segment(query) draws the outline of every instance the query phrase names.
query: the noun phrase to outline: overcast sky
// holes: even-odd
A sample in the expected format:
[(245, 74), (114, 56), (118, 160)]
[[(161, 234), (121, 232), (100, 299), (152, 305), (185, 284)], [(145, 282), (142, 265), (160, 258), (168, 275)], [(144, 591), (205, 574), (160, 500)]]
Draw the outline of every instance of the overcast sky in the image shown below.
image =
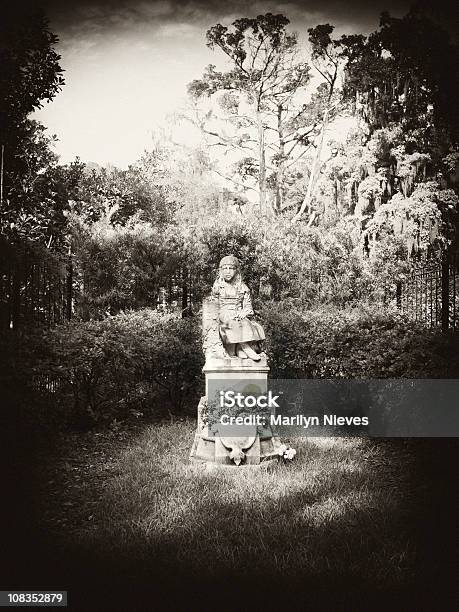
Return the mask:
[(104, 164), (109, 162), (123, 167), (135, 161), (151, 143), (152, 133), (164, 124), (167, 116), (185, 105), (187, 82), (199, 77), (207, 63), (218, 63), (218, 51), (213, 52), (205, 46), (205, 33), (208, 28), (218, 22), (229, 25), (235, 18), (269, 12), (284, 14), (291, 20), (291, 29), (305, 36), (307, 28), (326, 22), (336, 25), (336, 34), (355, 32), (369, 33), (378, 26), (380, 13), (385, 9), (395, 16), (401, 16), (407, 12), (410, 2), (402, 0), (321, 0), (273, 2), (261, 1), (248, 4), (240, 0), (191, 1), (181, 2), (173, 0), (89, 0), (66, 2), (59, 0), (46, 0), (46, 10), (53, 30), (60, 38), (58, 50), (62, 57), (61, 64), (65, 71), (66, 84), (62, 92), (35, 115), (60, 139), (56, 149), (64, 163), (78, 156), (83, 160)]

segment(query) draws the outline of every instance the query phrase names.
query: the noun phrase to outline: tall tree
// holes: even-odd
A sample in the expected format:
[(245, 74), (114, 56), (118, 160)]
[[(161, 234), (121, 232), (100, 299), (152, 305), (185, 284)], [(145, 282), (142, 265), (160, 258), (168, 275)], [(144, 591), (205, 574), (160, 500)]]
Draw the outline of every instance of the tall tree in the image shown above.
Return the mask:
[(0, 209), (3, 214), (30, 214), (34, 205), (30, 196), (32, 187), (46, 168), (56, 161), (50, 149), (50, 140), (44, 136), (42, 126), (28, 118), (31, 112), (40, 107), (44, 101), (49, 101), (59, 92), (64, 83), (62, 75), (63, 71), (59, 64), (60, 57), (54, 49), (58, 39), (48, 28), (48, 22), (41, 12), (23, 12), (11, 10), (2, 15), (0, 22), (0, 145), (1, 167)]
[(51, 100), (60, 90), (64, 83), (62, 75), (63, 71), (59, 64), (60, 57), (54, 48), (59, 39), (48, 29), (48, 22), (41, 11), (26, 13), (12, 13), (2, 14), (0, 26), (0, 130), (2, 135), (18, 128), (31, 112), (42, 106), (42, 102)]
[(321, 116), (319, 121), (320, 129), (315, 146), (315, 152), (310, 169), (304, 197), (299, 209), (291, 221), (296, 222), (307, 210), (309, 214), (308, 225), (312, 225), (316, 216), (316, 211), (310, 210), (321, 162), (321, 158), (325, 133), (333, 113), (336, 109), (337, 102), (335, 94), (341, 59), (339, 50), (340, 42), (331, 38), (334, 27), (329, 24), (317, 26), (308, 30), (310, 43), (312, 48), (312, 61), (314, 66), (323, 80), (317, 91), (315, 98), (316, 104), (316, 110)]
[(343, 53), (347, 57), (345, 88), (346, 95), (357, 103), (371, 129), (383, 128), (390, 122), (401, 121), (406, 129), (419, 129), (423, 139), (432, 135), (432, 129), (446, 128), (457, 141), (459, 134), (459, 121), (452, 101), (459, 95), (459, 77), (456, 69), (459, 58), (459, 48), (452, 44), (447, 33), (438, 25), (423, 15), (416, 7), (402, 18), (395, 18), (386, 13), (382, 14), (379, 30), (366, 37), (342, 37)]
[[(310, 79), (308, 63), (299, 60), (296, 36), (285, 31), (289, 21), (285, 16), (268, 13), (254, 18), (242, 18), (234, 21), (231, 28), (218, 24), (207, 31), (207, 43), (210, 48), (218, 48), (230, 59), (231, 67), (225, 72), (218, 71), (214, 65), (208, 66), (202, 78), (189, 84), (189, 92), (196, 99), (222, 92), (221, 104), (227, 112), (227, 120), (236, 128), (235, 133), (229, 135), (208, 126), (208, 121), (213, 118), (212, 111), (206, 114), (199, 127), (221, 145), (241, 151), (238, 169), (243, 177), (257, 175), (260, 210), (265, 211), (268, 182), (268, 171), (272, 171), (271, 180), (274, 184), (276, 209), (281, 209), (283, 183), (287, 164), (298, 151), (298, 147), (310, 145), (309, 136), (316, 127), (308, 123), (307, 105), (299, 103), (298, 94)], [(256, 148), (256, 157), (252, 157), (254, 144)]]
[(348, 140), (345, 147), (337, 147), (337, 156), (325, 170), (321, 196), (315, 200), (318, 209), (323, 202), (334, 200), (335, 213), (352, 215), (355, 220), (356, 234), (363, 243), (365, 253), (373, 256), (384, 247), (393, 258), (408, 258), (414, 253), (420, 254), (451, 242), (457, 234), (458, 206), (459, 145), (457, 116), (451, 109), (451, 101), (459, 96), (457, 73), (453, 68), (458, 58), (458, 48), (449, 41), (446, 33), (416, 9), (401, 18), (394, 18), (387, 14), (382, 15), (380, 28), (368, 36), (344, 36), (338, 41), (340, 55), (345, 62), (343, 98), (358, 121), (358, 129)]

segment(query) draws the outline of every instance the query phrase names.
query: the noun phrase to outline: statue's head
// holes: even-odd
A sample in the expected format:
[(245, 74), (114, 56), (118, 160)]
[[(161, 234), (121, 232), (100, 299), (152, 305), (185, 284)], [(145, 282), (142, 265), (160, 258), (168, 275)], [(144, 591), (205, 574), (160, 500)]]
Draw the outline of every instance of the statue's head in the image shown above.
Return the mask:
[(223, 280), (227, 282), (231, 282), (235, 279), (241, 279), (239, 261), (234, 255), (230, 255), (222, 258), (219, 265), (219, 277)]

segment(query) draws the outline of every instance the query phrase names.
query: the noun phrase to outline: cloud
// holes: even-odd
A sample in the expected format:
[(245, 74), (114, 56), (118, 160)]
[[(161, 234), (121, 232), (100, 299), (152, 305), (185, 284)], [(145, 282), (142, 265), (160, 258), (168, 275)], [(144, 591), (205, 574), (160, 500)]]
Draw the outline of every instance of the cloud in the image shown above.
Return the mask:
[[(239, 16), (255, 16), (261, 13), (272, 12), (285, 14), (296, 27), (315, 25), (319, 22), (330, 22), (340, 29), (368, 32), (376, 28), (382, 11), (388, 11), (397, 17), (407, 12), (413, 0), (316, 0), (259, 0), (249, 3), (245, 0), (73, 0), (69, 2), (61, 0), (17, 0), (8, 4), (3, 11), (16, 10), (33, 5), (42, 5), (49, 16), (56, 31), (64, 35), (73, 34), (85, 27), (94, 32), (106, 32), (126, 29), (148, 23), (163, 27), (172, 24), (184, 24), (207, 27), (211, 24), (223, 21), (227, 23)], [(429, 13), (438, 15), (441, 22), (446, 24), (455, 22), (454, 16), (457, 5), (453, 0), (417, 0)]]
[(77, 0), (68, 3), (61, 0), (43, 0), (45, 8), (59, 33), (74, 32), (82, 27), (88, 27), (93, 31), (108, 31), (141, 25), (147, 22), (161, 26), (176, 24), (201, 25), (205, 27), (216, 22), (223, 21), (227, 22), (236, 17), (251, 16), (267, 12), (282, 13), (289, 17), (296, 27), (311, 25), (311, 19), (333, 23), (342, 28), (369, 31), (377, 26), (381, 11), (386, 10), (398, 15), (403, 14), (409, 8), (410, 0), (379, 0), (370, 3), (366, 0), (283, 0), (258, 0), (249, 4), (244, 0)]

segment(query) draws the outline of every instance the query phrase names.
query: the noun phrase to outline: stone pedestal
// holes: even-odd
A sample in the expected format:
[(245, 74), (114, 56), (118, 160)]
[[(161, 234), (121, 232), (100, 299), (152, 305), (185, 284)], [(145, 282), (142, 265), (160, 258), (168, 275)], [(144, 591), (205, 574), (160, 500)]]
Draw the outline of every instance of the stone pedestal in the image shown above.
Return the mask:
[(215, 357), (207, 358), (203, 369), (206, 379), (206, 397), (209, 397), (209, 385), (213, 381), (218, 381), (225, 380), (238, 382), (246, 380), (250, 384), (251, 381), (255, 381), (260, 388), (260, 393), (265, 393), (267, 390), (267, 380), (269, 369), (266, 358), (263, 354), (259, 362), (248, 358), (244, 359), (236, 357), (217, 358)]
[(231, 437), (221, 436), (217, 432), (208, 430), (207, 407), (208, 401), (215, 389), (222, 387), (245, 393), (262, 394), (267, 393), (267, 378), (269, 370), (264, 354), (259, 361), (234, 357), (221, 357), (211, 356), (207, 358), (203, 371), (206, 378), (206, 395), (202, 397), (198, 407), (198, 425), (190, 455), (190, 460), (236, 467), (259, 465), (268, 461), (278, 460), (278, 449), (281, 444), (277, 437), (273, 435), (270, 426), (244, 427), (243, 434)]

